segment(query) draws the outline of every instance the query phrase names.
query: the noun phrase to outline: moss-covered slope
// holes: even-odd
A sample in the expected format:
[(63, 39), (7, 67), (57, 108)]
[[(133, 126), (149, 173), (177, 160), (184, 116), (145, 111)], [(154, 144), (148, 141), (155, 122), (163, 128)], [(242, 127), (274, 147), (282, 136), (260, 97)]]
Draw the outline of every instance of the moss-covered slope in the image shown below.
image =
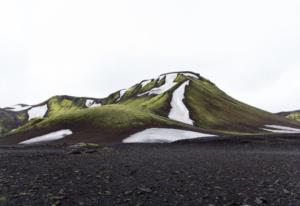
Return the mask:
[(49, 117), (33, 120), (22, 126), (1, 140), (0, 138), (0, 144), (16, 144), (33, 137), (38, 136), (59, 130), (68, 128), (72, 130), (73, 135), (60, 141), (71, 143), (79, 142), (112, 143), (120, 142), (130, 134), (152, 127), (175, 128), (209, 133), (210, 132), (199, 128), (183, 124), (158, 115), (156, 115), (150, 112), (140, 111), (124, 105), (111, 104), (100, 107), (98, 107), (66, 112), (66, 113)]
[[(73, 140), (93, 138), (99, 138), (108, 142), (115, 140), (121, 141), (121, 138), (134, 132), (143, 129), (151, 127), (170, 127), (201, 131), (214, 134), (244, 134), (265, 133), (266, 131), (262, 129), (267, 125), (279, 125), (300, 128), (300, 123), (295, 122), (253, 107), (238, 101), (228, 95), (219, 89), (215, 84), (195, 73), (191, 72), (176, 72), (160, 75), (159, 77), (143, 81), (133, 86), (128, 89), (115, 92), (105, 98), (95, 98), (60, 96), (56, 96), (38, 105), (33, 106), (23, 111), (13, 112), (5, 110), (0, 119), (0, 128), (4, 128), (1, 133), (11, 131), (7, 137), (13, 137), (19, 140), (59, 129), (72, 129), (74, 133)], [(193, 125), (188, 125), (183, 122), (177, 122), (169, 118), (175, 93), (173, 93), (186, 84), (184, 91), (184, 98), (181, 105), (185, 107), (188, 112), (189, 118), (193, 121)], [(31, 109), (37, 108), (47, 104), (47, 112), (41, 116), (33, 119), (29, 117)]]
[[(138, 108), (145, 111), (149, 111), (167, 118), (171, 108), (170, 103), (174, 92), (183, 82), (190, 81), (189, 86), (186, 87), (185, 92), (185, 97), (184, 102), (189, 111), (189, 115), (194, 122), (194, 125), (200, 128), (210, 130), (214, 132), (220, 132), (226, 134), (237, 134), (258, 133), (265, 132), (262, 128), (266, 125), (274, 124), (277, 125), (284, 125), (294, 127), (299, 127), (299, 124), (296, 123), (277, 116), (265, 111), (253, 107), (234, 99), (222, 91), (213, 83), (197, 74), (189, 72), (188, 73), (180, 72), (177, 76), (175, 85), (168, 91), (158, 95), (150, 95), (140, 96), (138, 95), (146, 91), (137, 85), (134, 92), (135, 95), (128, 98), (125, 97), (119, 104), (127, 105), (134, 108)], [(148, 91), (152, 89), (154, 87), (149, 87)], [(152, 81), (158, 81), (158, 79)]]

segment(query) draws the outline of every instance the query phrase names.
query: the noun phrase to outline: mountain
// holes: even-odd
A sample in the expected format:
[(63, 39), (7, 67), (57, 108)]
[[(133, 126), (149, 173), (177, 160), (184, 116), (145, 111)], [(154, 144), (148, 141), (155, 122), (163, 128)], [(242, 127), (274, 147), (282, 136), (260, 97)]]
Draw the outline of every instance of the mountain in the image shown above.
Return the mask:
[(156, 78), (145, 80), (127, 89), (115, 92), (105, 98), (96, 98), (61, 96), (55, 96), (40, 104), (31, 106), (25, 105), (18, 105), (14, 107), (2, 109), (0, 119), (2, 130), (6, 137), (0, 138), (0, 144), (24, 143), (33, 138), (52, 140), (59, 142), (87, 142), (105, 143), (138, 141), (146, 137), (143, 141), (170, 141), (185, 138), (191, 138), (214, 135), (241, 135), (273, 132), (296, 131), (300, 127), (300, 123), (292, 121), (287, 119), (253, 107), (234, 99), (222, 91), (214, 84), (196, 73), (183, 71), (163, 74)]
[(298, 121), (300, 121), (300, 110), (295, 111), (284, 112), (276, 113), (281, 116), (285, 117), (291, 120)]
[(25, 119), (25, 113), (17, 113), (10, 111), (5, 110), (0, 108), (0, 136), (16, 128), (22, 124), (22, 123)]

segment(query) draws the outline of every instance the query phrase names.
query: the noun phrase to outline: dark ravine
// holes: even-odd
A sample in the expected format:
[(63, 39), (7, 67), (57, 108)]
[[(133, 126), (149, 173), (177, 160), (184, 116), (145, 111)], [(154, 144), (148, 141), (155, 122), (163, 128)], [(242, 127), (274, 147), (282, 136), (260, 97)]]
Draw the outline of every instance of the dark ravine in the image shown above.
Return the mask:
[[(275, 206), (290, 205), (300, 205), (300, 189), (299, 185), (300, 161), (300, 136), (293, 135), (282, 138), (278, 135), (274, 145), (269, 137), (259, 137), (260, 141), (241, 141), (237, 139), (228, 141), (208, 141), (200, 143), (148, 144), (121, 144), (92, 149), (83, 149), (76, 152), (67, 145), (23, 146), (0, 146), (0, 205), (66, 205), (102, 205), (106, 206), (117, 205), (184, 205), (194, 206), (202, 205), (227, 206), (244, 205), (271, 205)], [(277, 144), (280, 139), (284, 139), (284, 143)]]

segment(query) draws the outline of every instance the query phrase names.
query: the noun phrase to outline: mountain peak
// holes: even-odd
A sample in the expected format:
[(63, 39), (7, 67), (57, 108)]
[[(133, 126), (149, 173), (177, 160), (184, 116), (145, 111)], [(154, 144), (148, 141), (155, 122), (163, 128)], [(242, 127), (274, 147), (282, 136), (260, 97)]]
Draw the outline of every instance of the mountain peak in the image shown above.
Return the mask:
[(193, 77), (197, 77), (198, 78), (202, 76), (198, 73), (197, 73), (190, 71), (173, 71), (175, 72), (170, 72), (162, 74), (159, 76), (164, 76), (170, 74), (177, 74), (177, 75), (181, 74)]
[(50, 132), (54, 132), (61, 129), (69, 129), (73, 132), (72, 136), (81, 140), (82, 137), (86, 137), (95, 142), (119, 142), (134, 132), (153, 127), (164, 128), (183, 129), (201, 132), (208, 134), (255, 134), (275, 131), (272, 129), (268, 129), (267, 125), (274, 125), (278, 128), (288, 127), (293, 128), (300, 128), (299, 122), (291, 122), (286, 119), (250, 106), (234, 99), (229, 96), (208, 80), (204, 78), (197, 73), (190, 71), (177, 71), (162, 74), (155, 78), (144, 80), (125, 90), (119, 90), (104, 98), (75, 97), (63, 95), (55, 96), (42, 103), (30, 106), (27, 110), (16, 108), (14, 112), (7, 112), (3, 111), (0, 119), (3, 123), (0, 127), (2, 134), (8, 134), (7, 141), (17, 143), (21, 140), (38, 135), (44, 135), (45, 131)]

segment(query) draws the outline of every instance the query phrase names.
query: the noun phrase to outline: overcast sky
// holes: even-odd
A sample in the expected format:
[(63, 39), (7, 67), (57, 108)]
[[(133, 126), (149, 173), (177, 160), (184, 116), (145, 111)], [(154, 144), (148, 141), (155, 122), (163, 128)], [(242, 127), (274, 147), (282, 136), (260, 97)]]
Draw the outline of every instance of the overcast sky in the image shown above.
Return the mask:
[(105, 97), (110, 93), (120, 89), (129, 87), (143, 79), (151, 78), (165, 72), (181, 70), (191, 70), (198, 73), (214, 82), (227, 93), (237, 99), (272, 112), (300, 109), (300, 0), (294, 0), (173, 0), (6, 0), (0, 0), (0, 108), (18, 103), (36, 104), (56, 94), (64, 94), (80, 96)]

